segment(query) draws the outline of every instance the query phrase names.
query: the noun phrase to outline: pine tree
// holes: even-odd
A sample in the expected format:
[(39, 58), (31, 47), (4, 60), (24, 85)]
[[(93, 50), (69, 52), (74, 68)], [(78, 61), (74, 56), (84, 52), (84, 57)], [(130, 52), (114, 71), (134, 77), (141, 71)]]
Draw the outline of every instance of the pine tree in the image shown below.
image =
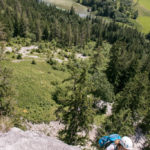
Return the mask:
[(4, 31), (4, 27), (2, 23), (0, 21), (0, 41), (7, 39), (6, 38), (6, 33)]
[(121, 109), (128, 109), (131, 111), (132, 117), (132, 121), (133, 119), (136, 123), (137, 122), (143, 119), (143, 115), (144, 117), (147, 113), (149, 109), (148, 107), (149, 105), (149, 84), (148, 73), (146, 72), (142, 73), (140, 73), (136, 74), (134, 78), (130, 79), (129, 83), (127, 83), (124, 89), (117, 95), (115, 104), (114, 105), (114, 111), (115, 113), (119, 113)]
[[(100, 136), (105, 135), (112, 133), (118, 133), (122, 135), (132, 135), (136, 132), (135, 131), (140, 124), (142, 123), (142, 126), (140, 126), (144, 129), (143, 132), (146, 129), (146, 133), (149, 133), (149, 128), (147, 125), (149, 122), (149, 116), (148, 118), (149, 110), (149, 105), (150, 107), (149, 100), (150, 95), (149, 92), (149, 82), (148, 75), (145, 71), (144, 73), (138, 73), (132, 80), (131, 78), (129, 82), (121, 92), (117, 94), (116, 99), (113, 106), (113, 114), (107, 118), (101, 129), (99, 130), (99, 134)], [(147, 128), (145, 128), (145, 124), (146, 126)]]
[[(71, 63), (70, 62), (69, 67), (71, 70), (71, 77), (67, 80), (70, 80), (71, 84), (72, 85), (67, 87), (65, 101), (63, 101), (63, 106), (60, 108), (59, 109), (62, 113), (63, 117), (62, 119), (64, 124), (66, 125), (65, 130), (62, 131), (62, 133), (65, 137), (64, 139), (67, 143), (72, 144), (76, 144), (84, 142), (84, 141), (87, 136), (90, 129), (90, 126), (93, 122), (93, 118), (94, 112), (92, 107), (93, 103), (92, 97), (87, 95), (90, 93), (90, 86), (88, 85), (87, 66), (82, 62), (81, 64), (77, 63)], [(83, 135), (79, 136), (79, 131), (80, 133), (85, 132), (85, 135)]]
[(67, 28), (68, 32), (67, 30), (67, 34), (68, 46), (71, 46), (72, 44), (72, 36), (73, 38), (71, 25), (70, 23)]
[(104, 48), (99, 46), (99, 47), (95, 49), (93, 56), (91, 59), (91, 68), (90, 66), (91, 80), (92, 92), (94, 96), (103, 100), (108, 101), (113, 101), (114, 96), (113, 87), (109, 82), (105, 73), (105, 72), (107, 68), (108, 62), (107, 60), (109, 56), (105, 56), (103, 53), (109, 50), (104, 49)]
[(40, 26), (40, 22), (39, 19), (36, 23), (36, 34), (35, 32), (36, 36), (36, 41), (40, 41), (42, 36), (42, 34)]
[(13, 36), (15, 37), (19, 35), (19, 19), (16, 15), (14, 25), (14, 29)]
[(19, 26), (19, 35), (22, 37), (26, 37), (27, 31), (27, 24), (24, 18), (21, 18)]
[(44, 29), (42, 39), (44, 40), (48, 40), (49, 37), (49, 33), (47, 25)]
[(75, 15), (75, 11), (73, 5), (70, 10), (70, 15)]

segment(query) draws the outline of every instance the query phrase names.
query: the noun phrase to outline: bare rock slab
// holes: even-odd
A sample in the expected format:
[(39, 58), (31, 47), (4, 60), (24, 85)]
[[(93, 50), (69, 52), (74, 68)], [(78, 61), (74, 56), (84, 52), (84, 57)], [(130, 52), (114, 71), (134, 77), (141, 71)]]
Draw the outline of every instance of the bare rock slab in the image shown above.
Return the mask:
[(70, 146), (55, 138), (43, 135), (30, 131), (23, 131), (17, 128), (13, 128), (7, 133), (0, 133), (0, 150), (82, 150), (79, 148), (74, 146)]

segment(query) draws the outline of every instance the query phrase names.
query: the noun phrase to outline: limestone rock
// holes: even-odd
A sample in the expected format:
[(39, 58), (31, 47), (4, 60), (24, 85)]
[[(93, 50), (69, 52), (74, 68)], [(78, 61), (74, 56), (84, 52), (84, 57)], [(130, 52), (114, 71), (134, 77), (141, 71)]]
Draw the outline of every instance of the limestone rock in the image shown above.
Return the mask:
[(80, 148), (74, 146), (70, 146), (57, 139), (56, 138), (43, 135), (35, 133), (36, 132), (28, 131), (23, 131), (17, 128), (13, 128), (7, 133), (0, 133), (0, 150), (80, 150)]

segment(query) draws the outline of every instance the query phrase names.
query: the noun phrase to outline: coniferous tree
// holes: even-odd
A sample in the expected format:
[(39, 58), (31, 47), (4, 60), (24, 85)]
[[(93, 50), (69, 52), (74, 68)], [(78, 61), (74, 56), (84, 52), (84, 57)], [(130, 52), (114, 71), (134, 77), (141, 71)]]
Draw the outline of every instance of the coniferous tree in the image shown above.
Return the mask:
[[(12, 89), (11, 82), (10, 84), (10, 79), (12, 75), (11, 71), (8, 69), (3, 67), (2, 63), (4, 55), (3, 56), (5, 44), (4, 42), (5, 38), (5, 32), (2, 30), (4, 29), (1, 23), (0, 24), (0, 113), (1, 117), (3, 115), (11, 115), (11, 114), (13, 110), (12, 97), (14, 93)], [(3, 43), (2, 41), (3, 39)]]
[(49, 33), (47, 25), (44, 29), (42, 39), (44, 40), (48, 40), (49, 37)]
[[(96, 97), (106, 101), (113, 101), (114, 96), (113, 87), (109, 82), (105, 73), (105, 72), (107, 68), (107, 64), (106, 60), (108, 56), (104, 56), (103, 52), (104, 50), (104, 48), (99, 46), (94, 52), (94, 54), (92, 58), (91, 59), (92, 63), (90, 68), (91, 76), (91, 80), (92, 92), (94, 95)], [(106, 49), (105, 50), (106, 52)]]
[[(103, 125), (102, 124), (102, 129), (99, 130), (99, 134), (100, 136), (113, 133), (119, 133), (120, 135), (124, 135), (129, 136), (134, 134), (136, 130), (141, 124), (142, 121), (143, 128), (142, 126), (141, 126), (144, 130), (144, 125), (146, 122), (149, 123), (148, 115), (149, 111), (149, 96), (150, 98), (149, 89), (149, 85), (148, 73), (146, 72), (143, 73), (138, 73), (134, 78), (130, 79), (130, 81), (129, 82), (121, 92), (117, 94), (116, 99), (113, 106), (113, 114), (107, 118)], [(147, 127), (146, 132), (149, 133), (149, 129)]]
[(73, 15), (75, 15), (75, 11), (73, 5), (70, 10), (70, 14)]
[(19, 35), (19, 19), (16, 15), (14, 25), (14, 31), (13, 36), (15, 37)]
[(39, 19), (36, 23), (36, 34), (35, 32), (36, 36), (36, 41), (40, 41), (42, 36), (42, 32), (40, 26), (40, 22)]
[[(61, 111), (63, 116), (63, 118), (62, 120), (66, 127), (64, 128), (66, 129), (61, 132), (65, 137), (64, 139), (67, 143), (72, 144), (84, 143), (84, 140), (87, 138), (88, 134), (89, 131), (93, 122), (93, 118), (94, 112), (92, 107), (93, 103), (92, 97), (89, 94), (91, 90), (89, 84), (88, 85), (87, 72), (87, 66), (82, 62), (80, 63), (71, 63), (70, 62), (69, 67), (71, 70), (71, 77), (67, 80), (71, 81), (71, 86), (67, 87), (66, 93), (65, 96), (65, 100), (63, 100), (63, 106), (59, 108), (59, 111)], [(83, 132), (85, 132), (85, 135), (83, 135), (82, 136)], [(79, 134), (80, 132), (81, 134), (80, 136)]]
[(24, 18), (22, 18), (20, 19), (19, 30), (19, 35), (22, 37), (26, 37), (27, 31), (27, 24)]

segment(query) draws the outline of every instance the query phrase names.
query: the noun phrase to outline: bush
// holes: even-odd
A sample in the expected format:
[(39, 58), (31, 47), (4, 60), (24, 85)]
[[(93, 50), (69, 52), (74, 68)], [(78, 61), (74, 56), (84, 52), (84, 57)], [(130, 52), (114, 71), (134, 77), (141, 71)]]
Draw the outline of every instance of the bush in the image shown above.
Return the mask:
[(15, 55), (13, 55), (12, 57), (14, 60), (15, 56)]
[(17, 57), (17, 59), (22, 59), (22, 55), (20, 54), (18, 54)]
[(5, 117), (4, 116), (0, 117), (0, 131), (2, 132), (6, 132), (11, 128), (13, 127), (13, 122), (9, 117)]
[(5, 53), (8, 55), (11, 53), (8, 51)]
[(33, 61), (30, 63), (35, 65), (36, 63), (36, 61), (35, 60), (31, 60)]

